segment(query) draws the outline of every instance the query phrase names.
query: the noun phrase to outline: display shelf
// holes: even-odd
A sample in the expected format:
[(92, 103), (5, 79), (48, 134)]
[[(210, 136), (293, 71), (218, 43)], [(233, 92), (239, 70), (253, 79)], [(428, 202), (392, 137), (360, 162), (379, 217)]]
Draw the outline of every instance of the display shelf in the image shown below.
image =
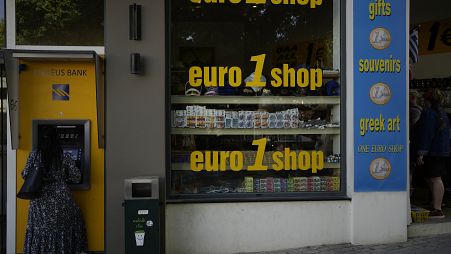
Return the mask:
[[(172, 170), (181, 171), (190, 171), (190, 163), (172, 163)], [(340, 163), (324, 163), (324, 169), (340, 169)], [(230, 170), (230, 168), (228, 166), (226, 170)], [(270, 165), (269, 164), (269, 169), (271, 169)], [(247, 165), (244, 166), (247, 167)]]
[(173, 95), (171, 98), (171, 103), (174, 104), (274, 104), (283, 105), (281, 104), (290, 105), (300, 105), (323, 104), (336, 105), (340, 104), (340, 96), (305, 96), (301, 97), (289, 96), (195, 96)]
[(339, 78), (340, 76), (340, 72), (337, 70), (323, 70), (323, 78)]
[(219, 136), (228, 135), (308, 135), (317, 134), (321, 135), (325, 134), (332, 135), (340, 135), (340, 128), (311, 129), (296, 128), (290, 129), (212, 129), (190, 128), (171, 128), (171, 135), (215, 135)]

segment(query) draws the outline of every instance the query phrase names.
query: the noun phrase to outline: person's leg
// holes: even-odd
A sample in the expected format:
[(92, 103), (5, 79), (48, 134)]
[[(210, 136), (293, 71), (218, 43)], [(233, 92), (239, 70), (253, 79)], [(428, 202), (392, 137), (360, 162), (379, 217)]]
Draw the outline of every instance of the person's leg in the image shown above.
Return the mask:
[(428, 182), (431, 189), (432, 195), (432, 204), (433, 208), (437, 210), (441, 210), (441, 206), (443, 198), (444, 192), (444, 186), (441, 177), (433, 177), (428, 179)]

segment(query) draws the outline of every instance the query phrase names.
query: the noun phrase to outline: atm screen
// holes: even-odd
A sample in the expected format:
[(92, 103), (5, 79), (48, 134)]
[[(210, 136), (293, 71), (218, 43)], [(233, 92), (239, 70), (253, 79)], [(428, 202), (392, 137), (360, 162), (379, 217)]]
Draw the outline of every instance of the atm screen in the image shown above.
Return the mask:
[(72, 148), (63, 148), (63, 153), (65, 154), (69, 154), (74, 161), (76, 162), (78, 168), (79, 166), (80, 168), (81, 160), (81, 155), (82, 149)]

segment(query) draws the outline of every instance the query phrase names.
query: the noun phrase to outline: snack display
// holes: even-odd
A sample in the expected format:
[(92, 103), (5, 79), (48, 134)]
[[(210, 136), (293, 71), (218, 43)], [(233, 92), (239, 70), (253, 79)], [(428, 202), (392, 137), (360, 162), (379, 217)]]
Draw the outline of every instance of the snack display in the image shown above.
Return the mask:
[(309, 129), (313, 128), (322, 129), (334, 127), (339, 127), (339, 123), (330, 123), (327, 121), (320, 118), (305, 120), (300, 120), (300, 112), (298, 108), (294, 108), (281, 111), (271, 112), (259, 110), (260, 111), (236, 111), (217, 109), (207, 109), (206, 106), (191, 105), (186, 107), (186, 110), (176, 110), (171, 112), (171, 126), (178, 128), (234, 128), (257, 129), (272, 128), (277, 129), (302, 128)]
[(245, 177), (243, 183), (245, 192), (258, 192), (262, 193), (281, 192), (336, 192), (340, 190), (340, 184), (339, 177), (321, 176), (315, 176), (311, 177), (293, 177), (285, 178), (269, 177), (263, 178)]

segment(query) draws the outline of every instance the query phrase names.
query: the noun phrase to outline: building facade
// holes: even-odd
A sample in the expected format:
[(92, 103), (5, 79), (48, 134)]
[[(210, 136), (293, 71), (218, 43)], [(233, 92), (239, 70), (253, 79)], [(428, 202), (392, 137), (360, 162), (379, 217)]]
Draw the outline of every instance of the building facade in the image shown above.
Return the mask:
[[(6, 7), (8, 57), (5, 63), (8, 72), (9, 120), (7, 230), (7, 253), (22, 252), (27, 203), (14, 197), (22, 182), (20, 173), (28, 153), (33, 147), (33, 120), (90, 120), (90, 141), (90, 188), (73, 191), (86, 217), (90, 252), (125, 253), (124, 212), (124, 180), (140, 176), (159, 176), (161, 249), (168, 253), (230, 253), (277, 250), (312, 245), (342, 243), (365, 244), (406, 241), (410, 214), (408, 183), (408, 99), (410, 1), (378, 0), (357, 1), (285, 0), (166, 0), (126, 2), (107, 0), (104, 4), (104, 19), (89, 18), (78, 32), (44, 34), (36, 39), (25, 23), (15, 23), (18, 5), (8, 0)], [(74, 89), (69, 102), (54, 101), (44, 91), (56, 84), (67, 84)], [(19, 102), (19, 111), (12, 111), (11, 97)], [(98, 23), (104, 24), (103, 37), (97, 37)], [(33, 110), (35, 103), (47, 105), (43, 111)], [(65, 76), (51, 74), (53, 69), (65, 70)], [(68, 78), (67, 70), (82, 71)], [(76, 8), (68, 4), (63, 10)]]

